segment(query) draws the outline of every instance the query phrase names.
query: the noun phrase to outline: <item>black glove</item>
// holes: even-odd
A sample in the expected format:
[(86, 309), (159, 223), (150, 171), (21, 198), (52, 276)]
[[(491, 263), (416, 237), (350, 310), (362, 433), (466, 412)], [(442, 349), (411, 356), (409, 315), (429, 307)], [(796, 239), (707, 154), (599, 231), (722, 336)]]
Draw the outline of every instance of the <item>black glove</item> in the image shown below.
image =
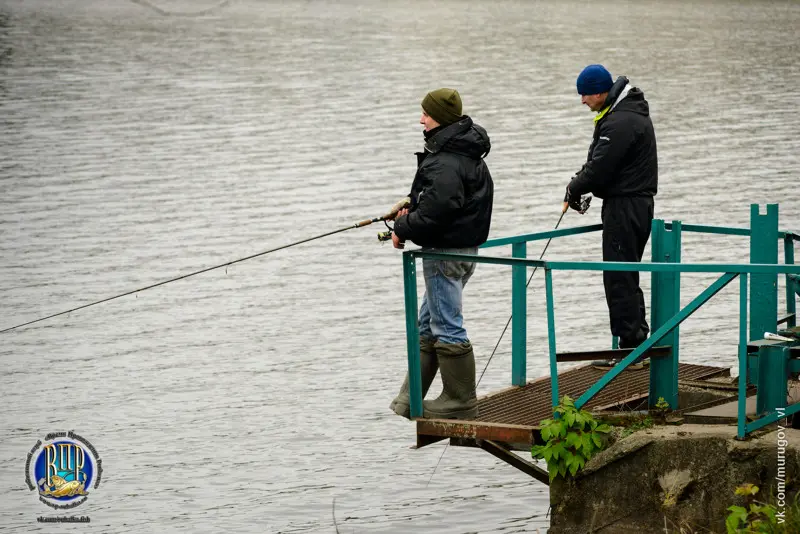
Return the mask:
[(578, 196), (573, 196), (570, 191), (569, 185), (567, 185), (566, 192), (564, 202), (567, 202), (570, 208), (576, 211), (580, 214), (584, 214), (589, 208), (592, 197), (590, 195), (582, 197)]

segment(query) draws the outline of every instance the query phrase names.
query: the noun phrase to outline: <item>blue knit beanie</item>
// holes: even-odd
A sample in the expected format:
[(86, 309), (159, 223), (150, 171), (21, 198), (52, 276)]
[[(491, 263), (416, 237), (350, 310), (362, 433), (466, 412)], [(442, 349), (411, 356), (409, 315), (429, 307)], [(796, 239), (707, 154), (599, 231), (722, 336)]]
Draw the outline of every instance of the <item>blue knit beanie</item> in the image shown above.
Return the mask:
[(613, 85), (613, 81), (611, 75), (607, 69), (601, 65), (597, 64), (593, 64), (584, 68), (577, 78), (577, 92), (581, 95), (593, 95), (608, 92)]

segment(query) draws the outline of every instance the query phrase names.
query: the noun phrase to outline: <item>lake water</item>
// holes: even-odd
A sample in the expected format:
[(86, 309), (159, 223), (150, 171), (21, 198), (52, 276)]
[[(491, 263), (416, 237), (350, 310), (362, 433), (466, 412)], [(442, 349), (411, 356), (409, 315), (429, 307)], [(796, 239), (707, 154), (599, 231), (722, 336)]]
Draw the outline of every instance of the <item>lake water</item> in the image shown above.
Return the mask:
[[(578, 2), (574, 1), (233, 1), (199, 16), (176, 14), (214, 8), (213, 1), (153, 0), (154, 7), (123, 0), (0, 0), (0, 329), (379, 216), (409, 189), (422, 139), (418, 106), (426, 91), (443, 85), (460, 89), (466, 112), (487, 129), (494, 145), (487, 160), (496, 184), (492, 237), (548, 230), (557, 222), (565, 184), (582, 163), (592, 134), (592, 116), (575, 92), (575, 78), (584, 65), (598, 61), (643, 89), (650, 104), (659, 144), (660, 185), (655, 216), (689, 223), (748, 226), (750, 203), (780, 203), (781, 229), (800, 229), (798, 108), (800, 3), (759, 1)], [(89, 515), (80, 532), (328, 532), (343, 532), (546, 532), (547, 488), (481, 451), (436, 445), (413, 451), (414, 426), (387, 410), (405, 370), (401, 253), (377, 242), (375, 225), (342, 233), (0, 335), (0, 532), (64, 531), (62, 526), (36, 523), (38, 515)], [(80, 508), (60, 514), (44, 506), (25, 485), (25, 455), (48, 432), (73, 430), (91, 441), (103, 459), (103, 483)], [(607, 348), (610, 338), (600, 275), (555, 274), (558, 349)], [(735, 365), (738, 284), (732, 284), (682, 326), (682, 361)], [(481, 372), (510, 314), (510, 272), (506, 267), (480, 265), (466, 292), (465, 315)], [(543, 279), (538, 272), (529, 289), (529, 378), (547, 374)], [(684, 234), (683, 261), (747, 261), (747, 239)], [(546, 258), (600, 260), (599, 233), (554, 240)], [(506, 336), (478, 388), (481, 395), (510, 384), (510, 341)], [(714, 276), (685, 276), (682, 296), (688, 303)], [(600, 201), (585, 216), (569, 212), (561, 227), (599, 223)], [(538, 258), (543, 243), (533, 243), (528, 254)]]

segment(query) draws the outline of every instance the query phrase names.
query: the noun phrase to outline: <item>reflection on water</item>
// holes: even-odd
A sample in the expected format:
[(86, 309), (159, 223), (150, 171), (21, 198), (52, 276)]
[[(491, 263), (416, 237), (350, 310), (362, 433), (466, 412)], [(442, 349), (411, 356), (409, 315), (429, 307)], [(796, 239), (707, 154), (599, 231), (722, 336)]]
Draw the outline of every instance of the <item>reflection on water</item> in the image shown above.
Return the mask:
[[(492, 236), (547, 230), (555, 224), (565, 183), (580, 166), (591, 138), (592, 116), (580, 104), (573, 81), (585, 63), (600, 62), (642, 87), (651, 105), (659, 143), (661, 180), (655, 216), (703, 224), (748, 225), (749, 202), (780, 202), (782, 228), (798, 228), (796, 130), (798, 41), (789, 39), (800, 21), (800, 5), (786, 2), (623, 3), (535, 2), (284, 2), (240, 0), (199, 17), (166, 16), (130, 2), (7, 0), (0, 8), (0, 245), (1, 328), (317, 234), (381, 213), (408, 190), (421, 140), (418, 102), (433, 86), (459, 87), (466, 111), (488, 130), (494, 147), (488, 161), (497, 185)], [(104, 484), (79, 511), (92, 517), (88, 532), (334, 532), (332, 502), (340, 532), (534, 532), (547, 528), (547, 489), (481, 451), (450, 448), (442, 456), (442, 444), (414, 451), (414, 426), (387, 411), (404, 371), (404, 331), (400, 255), (375, 241), (375, 226), (337, 235), (2, 335), (0, 372), (6, 409), (0, 421), (1, 522), (20, 533), (36, 530), (35, 517), (49, 512), (23, 487), (25, 454), (46, 432), (72, 429), (91, 440), (104, 459)], [(599, 275), (555, 274), (558, 350), (608, 346), (607, 316)], [(683, 360), (731, 366), (735, 361), (737, 288), (727, 288), (682, 326)], [(510, 312), (510, 274), (502, 266), (480, 266), (465, 297), (467, 324), (482, 369)], [(746, 257), (746, 240), (684, 234), (684, 261), (739, 261)], [(529, 295), (529, 378), (547, 373), (542, 281), (537, 273)], [(600, 259), (599, 234), (554, 240), (547, 258)], [(484, 394), (510, 381), (510, 340), (506, 337), (479, 387)], [(199, 11), (217, 3), (164, 0), (153, 4), (168, 12)], [(687, 302), (713, 277), (687, 276), (681, 285)], [(563, 227), (599, 222), (599, 201), (587, 215), (568, 214)]]

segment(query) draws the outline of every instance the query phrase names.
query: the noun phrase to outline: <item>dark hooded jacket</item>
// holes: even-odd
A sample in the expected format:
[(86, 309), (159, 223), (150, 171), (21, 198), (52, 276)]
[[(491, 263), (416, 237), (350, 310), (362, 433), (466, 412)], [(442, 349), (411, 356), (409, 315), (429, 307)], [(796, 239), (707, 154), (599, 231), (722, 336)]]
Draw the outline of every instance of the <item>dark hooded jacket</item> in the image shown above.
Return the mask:
[(645, 196), (654, 197), (657, 192), (658, 170), (655, 132), (649, 113), (649, 107), (642, 91), (630, 86), (627, 77), (620, 76), (611, 88), (603, 107), (612, 106), (596, 123), (586, 163), (569, 185), (570, 193), (574, 196), (590, 193), (600, 198)]
[(411, 203), (409, 214), (398, 218), (395, 223), (394, 232), (401, 239), (410, 241), (422, 247), (443, 248), (461, 248), (479, 246), (487, 240), (490, 226), (493, 198), (493, 180), (483, 159), (490, 151), (490, 141), (486, 131), (465, 115), (459, 122), (443, 127), (427, 138), (423, 153), (417, 153), (418, 167), (409, 196)]

